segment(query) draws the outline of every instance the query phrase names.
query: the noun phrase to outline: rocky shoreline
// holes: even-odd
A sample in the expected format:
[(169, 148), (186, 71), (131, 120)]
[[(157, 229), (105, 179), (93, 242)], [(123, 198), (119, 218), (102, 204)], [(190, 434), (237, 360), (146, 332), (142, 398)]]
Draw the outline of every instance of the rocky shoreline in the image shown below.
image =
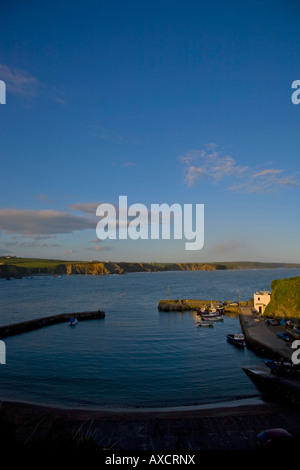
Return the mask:
[(252, 269), (288, 267), (300, 268), (299, 264), (271, 263), (242, 262), (222, 263), (150, 263), (144, 262), (140, 263), (136, 262), (113, 262), (109, 261), (101, 262), (96, 261), (86, 262), (74, 262), (46, 260), (44, 264), (35, 263), (34, 258), (31, 262), (27, 263), (20, 259), (15, 260), (11, 258), (0, 264), (0, 278), (19, 278), (37, 275), (44, 275), (48, 274), (53, 275), (99, 275), (122, 274), (133, 272), (150, 272), (183, 271), (210, 271), (236, 269)]

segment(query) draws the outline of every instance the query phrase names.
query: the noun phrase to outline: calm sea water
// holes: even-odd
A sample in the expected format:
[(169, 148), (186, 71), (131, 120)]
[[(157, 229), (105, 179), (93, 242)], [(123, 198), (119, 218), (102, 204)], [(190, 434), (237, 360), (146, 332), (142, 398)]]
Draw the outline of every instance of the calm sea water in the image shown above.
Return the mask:
[(158, 312), (158, 299), (167, 299), (169, 287), (171, 298), (187, 298), (237, 300), (239, 287), (242, 300), (248, 300), (256, 290), (270, 289), (271, 280), (299, 275), (299, 269), (249, 270), (148, 273), (133, 273), (122, 276), (49, 276), (7, 281), (0, 279), (0, 325), (7, 324), (57, 313), (103, 309), (106, 313), (106, 319), (81, 322), (72, 328), (67, 324), (60, 324), (6, 339), (7, 365), (0, 365), (0, 399), (24, 401), (69, 407), (150, 407), (194, 405), (257, 396), (258, 391), (242, 370), (242, 366), (262, 364), (263, 359), (246, 349), (240, 350), (227, 343), (226, 334), (241, 331), (238, 318), (226, 317), (212, 328), (202, 329), (195, 326), (195, 313)]

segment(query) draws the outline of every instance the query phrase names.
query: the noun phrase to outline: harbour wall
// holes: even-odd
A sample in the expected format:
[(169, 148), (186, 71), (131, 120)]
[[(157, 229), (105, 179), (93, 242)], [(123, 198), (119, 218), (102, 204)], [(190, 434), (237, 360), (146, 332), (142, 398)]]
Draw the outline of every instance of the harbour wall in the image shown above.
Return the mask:
[[(210, 300), (188, 299), (170, 299), (166, 300), (159, 300), (158, 305), (158, 310), (167, 312), (172, 311), (187, 311), (196, 310), (199, 308), (205, 308), (205, 306), (210, 307), (212, 303), (215, 306), (219, 305), (220, 300)], [(225, 312), (238, 313), (238, 305), (236, 301), (222, 301), (222, 305), (224, 306)], [(240, 306), (248, 306), (252, 305), (252, 300), (248, 300), (250, 301), (240, 302)]]
[(78, 312), (68, 313), (64, 313), (41, 318), (31, 320), (12, 324), (4, 326), (0, 326), (0, 338), (3, 338), (16, 335), (34, 330), (53, 325), (59, 323), (66, 322), (70, 320), (70, 318), (75, 317), (79, 321), (93, 319), (100, 319), (105, 318), (105, 312), (100, 310), (95, 311)]

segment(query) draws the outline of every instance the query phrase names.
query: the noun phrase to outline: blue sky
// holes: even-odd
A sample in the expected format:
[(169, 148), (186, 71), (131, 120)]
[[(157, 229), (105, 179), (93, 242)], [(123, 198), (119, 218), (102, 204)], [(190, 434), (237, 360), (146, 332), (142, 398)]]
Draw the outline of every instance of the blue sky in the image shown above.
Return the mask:
[[(200, 262), (242, 260), (300, 262), (299, 236), (300, 142), (300, 107), (291, 103), (292, 82), (300, 78), (300, 6), (297, 0), (200, 1), (85, 1), (22, 2), (2, 0), (0, 19), (0, 79), (6, 83), (6, 105), (0, 105), (0, 169), (1, 173), (0, 202), (0, 249), (2, 254), (80, 260), (151, 261), (191, 261)], [(99, 241), (96, 236), (96, 206), (104, 202), (117, 204), (119, 195), (127, 195), (129, 204), (142, 203), (149, 207), (153, 203), (205, 204), (205, 240), (203, 250), (186, 252), (183, 240), (115, 240)]]

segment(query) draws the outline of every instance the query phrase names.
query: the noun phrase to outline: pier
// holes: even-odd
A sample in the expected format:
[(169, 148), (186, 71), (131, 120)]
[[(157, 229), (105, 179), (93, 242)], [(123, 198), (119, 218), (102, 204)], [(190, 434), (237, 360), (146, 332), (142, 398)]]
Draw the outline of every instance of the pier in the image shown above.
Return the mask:
[(215, 304), (219, 304), (219, 301), (213, 300), (206, 300), (184, 299), (176, 299), (172, 300), (168, 299), (170, 300), (159, 300), (158, 307), (159, 311), (180, 311), (197, 310), (197, 308), (203, 308), (207, 305), (210, 305), (211, 303)]
[(286, 331), (284, 326), (279, 325), (275, 326), (270, 326), (265, 323), (265, 318), (260, 316), (253, 315), (251, 312), (250, 307), (242, 307), (240, 315), (239, 315), (241, 327), (246, 341), (247, 347), (260, 355), (269, 359), (278, 360), (283, 358), (290, 361), (293, 350), (291, 348), (291, 343), (288, 343), (277, 337), (277, 332), (282, 331)]
[(44, 317), (27, 321), (16, 323), (9, 325), (4, 326), (0, 326), (0, 338), (3, 338), (16, 335), (34, 330), (60, 323), (66, 322), (70, 320), (70, 318), (75, 317), (79, 321), (94, 319), (100, 319), (105, 318), (105, 312), (100, 310), (95, 311), (77, 312), (69, 313), (65, 313)]
[[(207, 306), (211, 306), (211, 304), (219, 307), (220, 303), (224, 306), (226, 311), (231, 312), (238, 312), (238, 305), (237, 301), (230, 301), (210, 300), (188, 299), (175, 299), (171, 300), (170, 299), (166, 300), (159, 300), (158, 305), (158, 310), (167, 312), (172, 311), (189, 311), (196, 310), (199, 308), (204, 308)], [(245, 306), (250, 305), (250, 300), (249, 302), (240, 302), (240, 306)]]

